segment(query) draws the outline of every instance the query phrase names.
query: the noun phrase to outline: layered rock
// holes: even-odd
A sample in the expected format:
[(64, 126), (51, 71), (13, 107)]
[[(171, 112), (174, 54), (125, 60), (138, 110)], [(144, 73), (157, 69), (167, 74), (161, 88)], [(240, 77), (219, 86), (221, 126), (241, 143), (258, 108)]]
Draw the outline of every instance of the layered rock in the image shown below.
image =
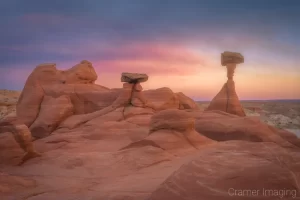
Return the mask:
[(203, 146), (214, 143), (213, 140), (206, 137), (195, 131), (195, 120), (192, 115), (186, 112), (175, 109), (167, 109), (154, 114), (151, 119), (150, 123), (149, 136), (142, 140), (131, 144), (124, 148), (131, 148), (149, 145), (164, 149), (168, 152), (177, 156), (180, 155), (184, 155), (191, 152), (199, 150)]
[(193, 115), (196, 119), (195, 124), (195, 129), (202, 134), (207, 137), (216, 141), (241, 140), (255, 142), (273, 142), (279, 145), (284, 146), (292, 146), (292, 144), (300, 147), (300, 140), (293, 134), (286, 131), (279, 130), (266, 124), (262, 122), (256, 117), (240, 117), (221, 111), (206, 111), (202, 113), (196, 113)]
[(56, 129), (60, 122), (64, 120), (70, 116), (73, 115), (73, 106), (71, 102), (71, 100), (69, 96), (64, 95), (56, 98), (54, 98), (50, 96), (45, 96), (42, 103), (41, 104), (39, 113), (38, 117), (31, 126), (32, 134), (35, 138), (41, 138), (47, 136)]
[(177, 170), (156, 189), (147, 200), (160, 200), (165, 199), (180, 200), (184, 199), (195, 200), (201, 199), (220, 200), (230, 200), (235, 199), (239, 200), (262, 199), (270, 200), (277, 199), (295, 199), (300, 197), (300, 189), (298, 183), (300, 180), (300, 156), (299, 151), (292, 151), (283, 149), (275, 144), (267, 143), (263, 145), (258, 143), (236, 142), (225, 142), (208, 148), (202, 151), (194, 158)]
[(193, 100), (187, 96), (182, 93), (183, 92), (178, 92), (177, 94), (176, 92), (176, 96), (178, 97), (180, 103), (180, 107), (178, 108), (183, 109), (198, 109), (200, 108), (198, 104)]
[[(45, 96), (50, 96), (55, 98), (65, 94), (65, 95), (69, 95), (73, 104), (84, 104), (83, 100), (77, 96), (75, 92), (77, 87), (81, 88), (80, 86), (83, 84), (93, 85), (93, 84), (97, 78), (97, 75), (94, 70), (90, 62), (86, 61), (81, 62), (70, 69), (64, 71), (56, 69), (56, 64), (42, 64), (36, 67), (33, 71), (29, 76), (26, 82), (17, 104), (17, 114), (19, 119), (26, 125), (30, 127), (38, 116), (41, 104)], [(84, 113), (84, 108), (78, 108), (79, 106), (76, 108), (77, 113)], [(102, 91), (106, 89), (103, 88), (97, 88), (98, 91)], [(96, 88), (89, 87), (84, 88), (87, 89), (93, 90)]]
[[(26, 153), (22, 158), (21, 162), (19, 162), (19, 165), (21, 165), (27, 161), (28, 160), (40, 156), (40, 154), (36, 152), (32, 142), (32, 135), (29, 129), (26, 125), (19, 123), (15, 117), (11, 118), (6, 118), (0, 121), (0, 133), (10, 132), (21, 149)], [(10, 152), (6, 152), (6, 154), (10, 155)]]
[(221, 54), (221, 62), (222, 66), (226, 66), (227, 70), (227, 76), (228, 80), (227, 81), (223, 86), (221, 90), (212, 100), (210, 104), (207, 109), (208, 110), (219, 110), (223, 111), (240, 116), (246, 116), (235, 89), (235, 83), (233, 80), (234, 73), (236, 66), (236, 64), (239, 64), (244, 62), (244, 58), (241, 54), (233, 52), (225, 52)]

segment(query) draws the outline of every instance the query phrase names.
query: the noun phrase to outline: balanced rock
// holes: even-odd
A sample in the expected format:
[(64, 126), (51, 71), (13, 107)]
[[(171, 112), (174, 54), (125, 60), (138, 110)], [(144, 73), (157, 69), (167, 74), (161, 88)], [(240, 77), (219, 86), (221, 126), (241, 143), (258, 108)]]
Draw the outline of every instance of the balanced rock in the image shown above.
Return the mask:
[(148, 79), (148, 75), (146, 74), (133, 73), (123, 72), (121, 76), (121, 82), (135, 83), (142, 82), (146, 82)]
[(226, 66), (228, 64), (234, 64), (232, 63), (237, 64), (244, 63), (244, 58), (240, 53), (234, 52), (233, 52), (226, 51), (221, 54), (221, 64), (222, 66)]
[(227, 76), (228, 80), (227, 81), (224, 85), (221, 90), (213, 99), (207, 109), (208, 110), (219, 110), (223, 111), (240, 116), (246, 116), (246, 115), (240, 102), (235, 89), (235, 83), (233, 80), (234, 73), (236, 66), (236, 64), (243, 63), (244, 59), (242, 55), (238, 53), (225, 51), (225, 52), (221, 54), (221, 64), (227, 68)]

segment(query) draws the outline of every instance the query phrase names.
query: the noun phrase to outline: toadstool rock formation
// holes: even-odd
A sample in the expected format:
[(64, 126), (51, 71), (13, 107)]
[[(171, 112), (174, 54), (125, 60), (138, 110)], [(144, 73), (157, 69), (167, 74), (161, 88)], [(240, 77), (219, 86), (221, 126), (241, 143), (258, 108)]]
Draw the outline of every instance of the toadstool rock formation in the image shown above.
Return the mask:
[(227, 76), (228, 80), (227, 81), (223, 86), (221, 90), (213, 99), (207, 109), (208, 110), (219, 110), (223, 111), (240, 116), (246, 116), (246, 115), (240, 102), (237, 94), (235, 90), (235, 83), (233, 79), (235, 69), (237, 64), (243, 63), (244, 61), (244, 57), (239, 53), (225, 51), (225, 52), (221, 54), (221, 62), (222, 66), (226, 66), (227, 70)]

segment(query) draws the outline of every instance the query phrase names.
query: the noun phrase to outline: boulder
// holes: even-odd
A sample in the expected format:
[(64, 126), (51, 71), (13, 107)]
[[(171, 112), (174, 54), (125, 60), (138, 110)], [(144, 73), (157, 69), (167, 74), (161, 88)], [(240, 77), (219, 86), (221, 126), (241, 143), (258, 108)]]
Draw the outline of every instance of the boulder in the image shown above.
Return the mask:
[(226, 66), (228, 64), (237, 64), (244, 63), (244, 57), (240, 54), (241, 53), (233, 52), (226, 51), (221, 54), (221, 64), (222, 66)]
[(123, 72), (121, 76), (121, 82), (134, 83), (146, 82), (148, 80), (148, 76), (147, 74), (143, 74), (133, 73)]

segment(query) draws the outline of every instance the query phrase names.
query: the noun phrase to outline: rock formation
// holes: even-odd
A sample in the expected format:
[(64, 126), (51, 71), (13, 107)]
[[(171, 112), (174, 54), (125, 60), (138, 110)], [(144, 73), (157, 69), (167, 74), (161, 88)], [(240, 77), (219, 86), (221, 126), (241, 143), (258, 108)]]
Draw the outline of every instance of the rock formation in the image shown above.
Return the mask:
[(97, 79), (97, 75), (92, 65), (89, 61), (84, 60), (68, 70), (58, 70), (55, 64), (50, 63), (37, 66), (30, 75), (26, 82), (17, 104), (17, 110), (18, 120), (30, 128), (32, 135), (36, 138), (42, 138), (47, 136), (59, 127), (63, 121), (63, 126), (74, 127), (84, 123), (90, 120), (107, 114), (119, 108), (124, 108), (129, 106), (145, 108), (149, 108), (157, 111), (172, 108), (193, 109), (197, 107), (195, 102), (187, 97), (183, 94), (175, 94), (168, 88), (162, 88), (154, 90), (143, 91), (141, 83), (148, 80), (148, 75), (144, 74), (130, 73), (122, 73), (121, 78), (121, 82), (125, 82), (122, 89), (111, 89), (95, 84)]
[[(291, 133), (276, 129), (250, 117), (241, 117), (222, 111), (202, 111), (192, 100), (181, 93), (174, 93), (169, 87), (143, 91), (141, 83), (147, 80), (147, 76), (133, 73), (123, 73), (120, 80), (125, 81), (122, 88), (111, 89), (95, 84), (95, 75), (89, 62), (84, 61), (69, 70), (63, 71), (57, 70), (51, 63), (36, 68), (27, 81), (18, 104), (17, 117), (8, 117), (0, 123), (0, 199), (33, 199), (37, 200), (52, 199), (106, 199), (113, 200), (128, 199), (132, 200), (161, 199), (233, 199), (227, 191), (231, 187), (257, 189), (265, 187), (278, 189), (283, 187), (299, 194), (300, 154), (298, 139)], [(32, 157), (21, 167), (12, 167), (24, 157), (22, 149), (28, 152), (21, 163)], [(29, 125), (35, 140), (31, 141), (29, 129), (24, 123)], [(42, 157), (33, 149), (33, 144)], [(31, 106), (32, 111), (25, 106)], [(30, 89), (36, 89), (36, 93)]]
[(227, 76), (228, 80), (227, 81), (223, 86), (221, 90), (213, 99), (207, 109), (208, 110), (219, 110), (223, 111), (240, 116), (246, 116), (246, 115), (240, 102), (236, 92), (235, 89), (235, 83), (233, 79), (235, 69), (237, 64), (243, 63), (244, 62), (244, 58), (240, 53), (230, 52), (225, 51), (225, 52), (221, 54), (221, 62), (222, 66), (226, 66), (227, 70)]
[(131, 88), (131, 92), (130, 96), (128, 100), (128, 104), (137, 107), (150, 107), (154, 109), (156, 109), (155, 106), (148, 102), (147, 98), (146, 98), (142, 92), (143, 90), (143, 88), (140, 83), (142, 82), (146, 82), (148, 79), (148, 75), (144, 74), (140, 74), (134, 73), (123, 72), (121, 76), (121, 82), (126, 82), (127, 87)]

